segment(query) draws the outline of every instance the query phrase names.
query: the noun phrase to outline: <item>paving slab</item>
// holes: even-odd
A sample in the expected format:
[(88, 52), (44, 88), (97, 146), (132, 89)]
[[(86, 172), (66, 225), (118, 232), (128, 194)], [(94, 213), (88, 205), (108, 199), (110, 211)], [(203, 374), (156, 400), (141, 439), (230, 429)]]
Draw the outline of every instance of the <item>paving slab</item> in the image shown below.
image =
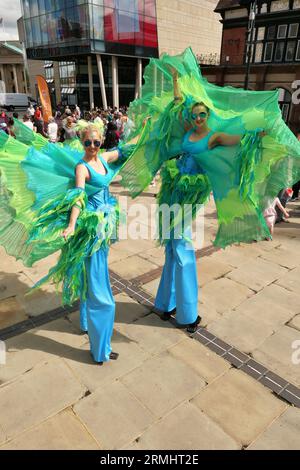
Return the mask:
[(266, 339), (272, 335), (274, 331), (271, 325), (260, 323), (259, 327), (250, 317), (243, 314), (233, 311), (209, 325), (209, 331), (230, 344), (246, 353), (250, 352), (261, 345)]
[(165, 261), (165, 251), (163, 247), (156, 247), (139, 254), (140, 257), (150, 261), (158, 266), (163, 266)]
[(266, 389), (251, 378), (237, 370), (231, 370), (213, 382), (200, 392), (198, 396), (193, 399), (192, 403), (209, 416), (242, 446), (248, 445), (272, 423), (274, 419), (281, 415), (288, 406), (276, 398)]
[(52, 310), (62, 307), (62, 301), (60, 293), (57, 292), (55, 286), (51, 284), (47, 284), (40, 289), (31, 292), (27, 295), (17, 295), (17, 299), (26, 313), (28, 315), (34, 317)]
[(137, 400), (135, 396), (121, 382), (117, 381), (108, 386), (98, 390), (91, 395), (80, 401), (74, 408), (75, 413), (85, 425), (103, 449), (117, 450), (127, 442), (136, 438), (153, 422), (154, 417), (147, 407)]
[(257, 438), (248, 448), (250, 450), (300, 450), (300, 409), (292, 407), (290, 407), (264, 431), (262, 435)]
[(183, 403), (144, 432), (135, 442), (123, 447), (123, 449), (136, 450), (163, 450), (167, 449), (172, 450), (234, 450), (239, 449), (239, 444), (227, 434), (211, 419), (192, 405), (188, 403)]
[(140, 319), (134, 323), (130, 324), (122, 324), (120, 323), (115, 325), (115, 329), (120, 333), (136, 343), (142, 349), (150, 354), (157, 354), (165, 350), (169, 347), (185, 339), (186, 337), (184, 331), (175, 328), (168, 322), (163, 322), (156, 314), (152, 314)]
[(127, 295), (123, 293), (119, 294), (115, 297), (116, 305), (115, 324), (129, 324), (134, 322), (139, 319), (144, 317), (149, 314), (149, 309), (146, 307), (138, 303)]
[(4, 329), (17, 323), (27, 320), (28, 316), (25, 311), (21, 304), (16, 297), (11, 297), (0, 300), (0, 329)]
[[(284, 248), (283, 246), (280, 246), (262, 255), (262, 258), (269, 261), (277, 264), (286, 268), (291, 269), (298, 267), (300, 264), (300, 254), (298, 251)], [(299, 244), (300, 246), (300, 241)]]
[(263, 295), (257, 294), (246, 300), (232, 313), (232, 317), (237, 314), (242, 314), (250, 318), (254, 325), (266, 324), (271, 327), (275, 331), (281, 326), (290, 320), (294, 316), (288, 308), (278, 304), (276, 301), (272, 301), (270, 298)]
[(289, 291), (286, 289), (275, 284), (271, 284), (255, 295), (264, 299), (272, 302), (283, 308), (288, 310), (291, 314), (293, 316), (300, 313), (300, 295), (294, 292)]
[(45, 421), (41, 424), (23, 433), (19, 436), (0, 447), (0, 451), (3, 450), (99, 450), (100, 448), (95, 439), (89, 433), (77, 417), (76, 417), (71, 409), (68, 409)]
[(182, 361), (202, 377), (208, 384), (224, 373), (230, 368), (230, 364), (226, 361), (202, 345), (197, 341), (188, 337), (187, 339), (168, 349), (169, 353)]
[(261, 258), (256, 258), (258, 259), (252, 260), (238, 268), (226, 275), (226, 277), (242, 284), (255, 291), (259, 291), (271, 283), (277, 280), (287, 273), (289, 271), (287, 269), (274, 263), (265, 260)]
[(282, 287), (288, 290), (293, 292), (298, 293), (300, 292), (299, 286), (300, 272), (300, 267), (299, 267), (292, 270), (280, 278), (276, 283), (277, 284)]
[(288, 326), (289, 326), (298, 330), (299, 332), (300, 330), (300, 314), (296, 315), (288, 324)]
[[(299, 364), (293, 364), (293, 356), (297, 357), (297, 349), (299, 350), (298, 342), (300, 345), (300, 335), (298, 330), (287, 326), (283, 326), (273, 335), (269, 338), (253, 352), (253, 357), (271, 370), (292, 383), (297, 386), (300, 386), (300, 369)], [(296, 344), (296, 348), (292, 348), (294, 344)]]
[(157, 293), (160, 281), (160, 277), (157, 278), (145, 284), (143, 284), (143, 290), (144, 290), (150, 294), (155, 298)]
[(187, 367), (186, 363), (167, 352), (164, 352), (153, 358), (149, 359), (138, 368), (120, 379), (144, 405), (148, 407), (155, 416), (160, 417), (162, 416), (180, 403), (189, 399), (196, 395), (206, 384), (204, 380), (191, 368)]
[(197, 261), (198, 285), (202, 287), (206, 284), (214, 280), (218, 279), (231, 272), (234, 269), (230, 265), (217, 260), (210, 257), (205, 257)]
[(111, 264), (110, 267), (111, 269), (122, 277), (126, 279), (131, 279), (143, 274), (145, 274), (150, 271), (157, 268), (157, 265), (149, 261), (138, 256), (134, 255), (129, 258)]
[(0, 366), (0, 383), (4, 383), (33, 368), (38, 363), (58, 357), (72, 357), (75, 351), (88, 341), (87, 336), (81, 335), (71, 322), (65, 319), (59, 319), (11, 338), (5, 341), (7, 354), (6, 355), (6, 363), (4, 367)]
[(66, 362), (78, 378), (90, 391), (94, 391), (119, 378), (140, 366), (151, 356), (148, 353), (141, 349), (137, 343), (122, 335), (115, 330), (112, 340), (112, 349), (120, 354), (117, 361), (110, 361), (101, 366), (94, 362), (90, 354), (90, 348), (89, 343), (85, 344), (68, 358)]
[(17, 295), (25, 295), (29, 290), (32, 286), (32, 282), (25, 274), (21, 272), (11, 273), (0, 272), (0, 300), (6, 299), (10, 297), (13, 297)]
[(48, 363), (37, 366), (32, 370), (22, 376), (19, 380), (0, 387), (0, 395), (1, 425), (4, 430), (7, 439), (12, 438), (29, 428), (39, 424), (49, 417), (53, 416), (65, 408), (78, 401), (86, 393), (86, 388), (80, 384), (66, 364), (60, 359), (55, 359)]
[(222, 278), (211, 282), (207, 284), (200, 290), (199, 295), (199, 300), (204, 303), (208, 303), (212, 307), (219, 313), (223, 313), (227, 311), (237, 307), (250, 296), (254, 295), (254, 292), (248, 288), (232, 280), (226, 278)]

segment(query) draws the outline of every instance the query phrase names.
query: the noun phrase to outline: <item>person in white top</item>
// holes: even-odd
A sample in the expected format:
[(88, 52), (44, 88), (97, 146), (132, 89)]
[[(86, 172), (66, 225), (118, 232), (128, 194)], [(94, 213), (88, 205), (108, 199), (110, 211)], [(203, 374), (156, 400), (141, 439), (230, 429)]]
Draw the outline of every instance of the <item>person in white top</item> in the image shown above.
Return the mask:
[(35, 110), (32, 104), (30, 104), (30, 105), (27, 110), (27, 111), (29, 115), (29, 116), (33, 117), (35, 112)]
[(27, 126), (27, 127), (33, 131), (34, 129), (33, 122), (31, 120), (29, 115), (27, 114), (26, 113), (23, 117), (23, 124)]
[(76, 103), (75, 110), (77, 120), (79, 120), (81, 117), (81, 111), (78, 105)]
[(57, 142), (58, 126), (53, 117), (50, 117), (49, 120), (48, 124), (48, 128), (47, 132), (49, 139), (49, 141), (53, 143)]
[(266, 208), (263, 214), (267, 225), (270, 231), (271, 235), (273, 235), (275, 222), (276, 222), (277, 213), (276, 211), (276, 207), (278, 207), (280, 211), (284, 214), (285, 218), (289, 218), (289, 214), (286, 210), (282, 205), (278, 197), (276, 197), (273, 201), (268, 208)]

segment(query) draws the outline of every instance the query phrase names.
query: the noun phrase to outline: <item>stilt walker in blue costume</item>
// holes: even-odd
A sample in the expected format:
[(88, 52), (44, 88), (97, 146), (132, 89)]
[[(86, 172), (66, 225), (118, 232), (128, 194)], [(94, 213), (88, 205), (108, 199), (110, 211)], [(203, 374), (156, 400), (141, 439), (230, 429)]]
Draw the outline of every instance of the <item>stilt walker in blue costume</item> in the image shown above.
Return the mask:
[(112, 197), (109, 191), (109, 184), (121, 167), (126, 157), (126, 150), (130, 152), (130, 146), (123, 146), (115, 150), (98, 155), (102, 141), (102, 127), (81, 121), (78, 128), (85, 153), (52, 144), (33, 135), (29, 136), (32, 141), (30, 147), (0, 132), (0, 242), (9, 254), (21, 259), (26, 266), (31, 266), (35, 262), (59, 250), (61, 254), (57, 263), (44, 278), (37, 283), (35, 288), (39, 287), (49, 280), (62, 287), (63, 304), (71, 304), (81, 298), (80, 315), (81, 328), (88, 331), (92, 356), (96, 362), (101, 364), (112, 359), (117, 359), (118, 354), (111, 351), (111, 338), (113, 330), (115, 304), (110, 285), (107, 261), (109, 245), (116, 241), (120, 212), (116, 199)]
[(200, 69), (191, 49), (187, 49), (183, 54), (172, 57), (166, 54), (159, 59), (152, 59), (145, 71), (142, 98), (133, 102), (129, 109), (129, 117), (136, 122), (136, 128), (131, 137), (139, 133), (146, 117), (147, 121), (143, 135), (121, 172), (123, 185), (128, 188), (133, 197), (139, 195), (161, 169), (162, 185), (157, 199), (159, 206), (166, 205), (170, 208), (176, 205), (182, 209), (180, 218), (176, 213), (169, 222), (169, 237), (165, 234), (163, 218), (160, 214), (160, 243), (166, 247), (166, 260), (155, 303), (156, 307), (163, 312), (162, 319), (167, 320), (175, 311), (178, 324), (187, 327), (189, 332), (194, 332), (200, 320), (197, 312), (198, 300), (198, 287), (195, 255), (192, 247), (190, 229), (183, 224), (185, 204), (189, 206), (189, 213), (195, 218), (198, 208), (207, 201), (212, 190), (217, 210), (219, 228), (214, 244), (222, 248), (234, 243), (258, 241), (271, 237), (262, 212), (276, 196), (281, 189), (292, 185), (300, 177), (300, 144), (283, 121), (278, 103), (278, 92), (253, 92), (227, 87), (217, 87), (202, 77)]

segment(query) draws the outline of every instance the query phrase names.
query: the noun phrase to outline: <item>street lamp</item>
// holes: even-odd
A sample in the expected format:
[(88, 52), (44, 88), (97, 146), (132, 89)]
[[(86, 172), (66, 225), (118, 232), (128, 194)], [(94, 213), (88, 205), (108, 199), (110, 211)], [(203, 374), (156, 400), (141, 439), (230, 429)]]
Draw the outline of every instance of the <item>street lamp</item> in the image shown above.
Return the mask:
[(244, 86), (245, 90), (248, 90), (249, 86), (250, 68), (251, 66), (252, 50), (254, 33), (257, 8), (257, 0), (240, 0), (239, 3), (242, 6), (248, 6), (250, 3), (249, 19), (248, 23), (247, 40), (247, 44), (246, 63), (247, 67), (246, 68), (245, 85)]

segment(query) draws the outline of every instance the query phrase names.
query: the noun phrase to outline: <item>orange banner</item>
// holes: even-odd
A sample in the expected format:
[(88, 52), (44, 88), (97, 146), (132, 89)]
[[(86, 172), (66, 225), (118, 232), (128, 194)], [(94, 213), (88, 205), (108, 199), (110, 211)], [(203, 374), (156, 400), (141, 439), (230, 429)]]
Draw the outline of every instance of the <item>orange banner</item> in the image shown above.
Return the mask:
[(39, 93), (42, 106), (43, 115), (44, 123), (48, 123), (49, 119), (52, 115), (52, 109), (50, 97), (49, 92), (48, 85), (46, 81), (43, 76), (37, 75), (36, 77)]

